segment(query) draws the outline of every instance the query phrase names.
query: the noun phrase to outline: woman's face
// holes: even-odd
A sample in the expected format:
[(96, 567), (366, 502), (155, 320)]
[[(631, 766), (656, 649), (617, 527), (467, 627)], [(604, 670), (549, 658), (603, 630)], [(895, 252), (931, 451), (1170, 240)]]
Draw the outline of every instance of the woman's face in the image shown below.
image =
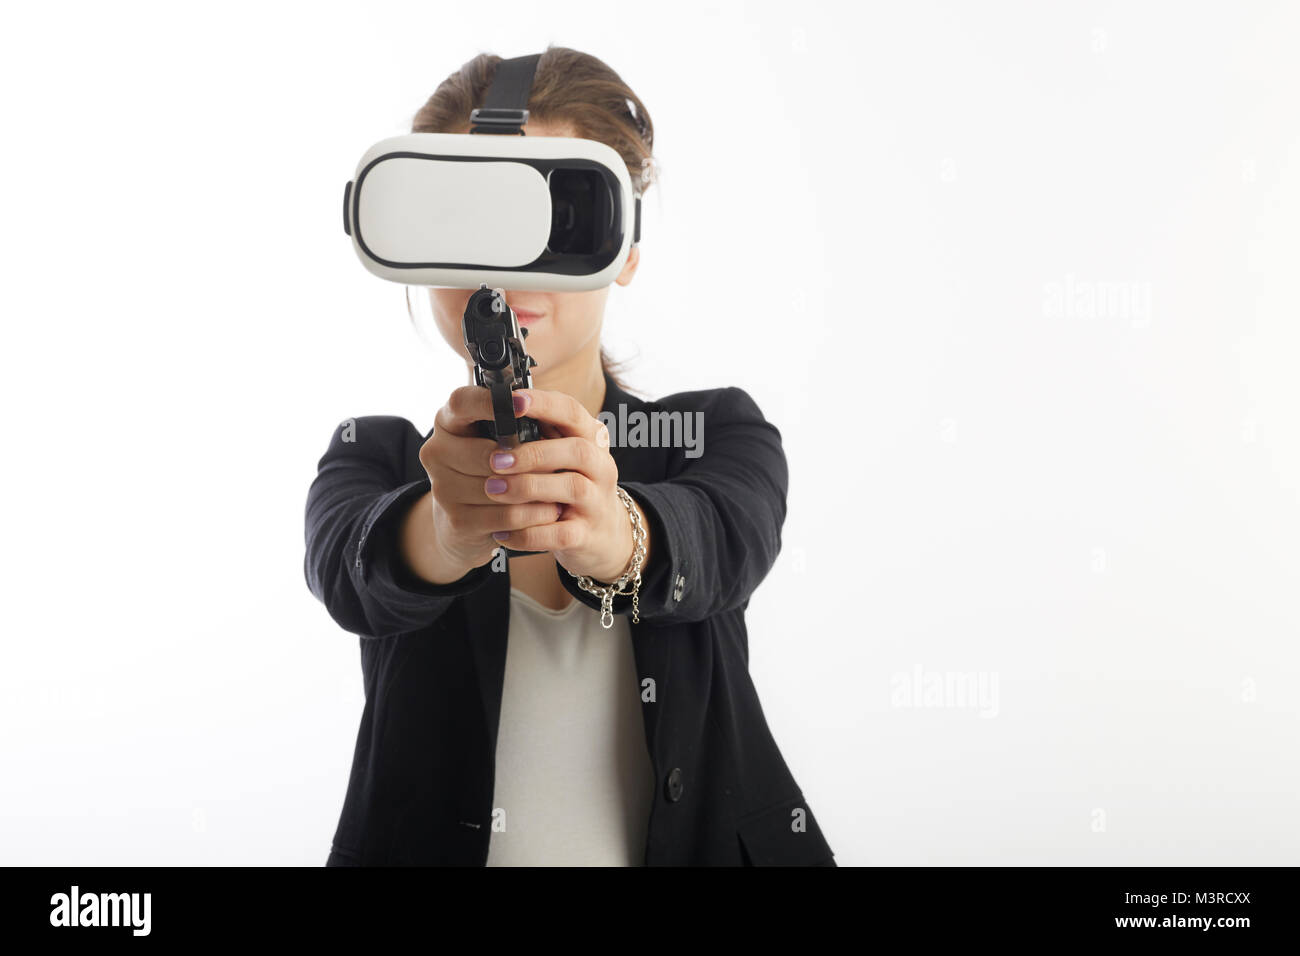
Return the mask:
[[(609, 291), (607, 287), (581, 292), (525, 291), (505, 290), (506, 303), (517, 313), (521, 326), (528, 328), (527, 351), (538, 363), (532, 377), (539, 383), (547, 381), (549, 371), (563, 368), (576, 361), (598, 361), (600, 336), (605, 306)], [(442, 338), (469, 363), (470, 359), (464, 345), (462, 330), (463, 315), (472, 289), (429, 288), (432, 310)], [(539, 122), (529, 122), (523, 127), (527, 136), (574, 136), (573, 128), (565, 124), (552, 125)], [(622, 271), (615, 281), (624, 287), (630, 283), (639, 262), (639, 248), (634, 246)]]

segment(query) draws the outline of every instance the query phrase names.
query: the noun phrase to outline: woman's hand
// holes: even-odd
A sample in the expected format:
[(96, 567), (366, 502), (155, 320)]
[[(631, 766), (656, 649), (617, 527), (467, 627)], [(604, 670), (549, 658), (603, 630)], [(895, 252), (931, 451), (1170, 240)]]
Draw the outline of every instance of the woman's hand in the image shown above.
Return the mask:
[[(499, 448), (494, 440), (479, 436), (476, 421), (494, 419), (490, 390), (474, 384), (456, 388), (437, 414), (433, 433), (418, 453), (430, 481), (430, 491), (414, 502), (402, 525), (400, 548), (408, 566), (419, 576), (433, 583), (451, 583), (490, 560), (499, 546), (492, 532), (553, 526), (560, 511), (553, 500), (487, 495), (483, 485), (493, 473), (488, 457)], [(520, 415), (520, 403), (516, 401), (515, 413)]]
[[(516, 412), (541, 421), (545, 439), (523, 443), (511, 451), (497, 450), (492, 454), (491, 469), (496, 477), (485, 480), (482, 490), (490, 500), (524, 508), (526, 502), (555, 502), (562, 506), (559, 520), (514, 530), (503, 526), (510, 534), (494, 537), (515, 550), (551, 552), (559, 563), (573, 574), (587, 575), (603, 583), (613, 583), (628, 567), (635, 547), (629, 513), (616, 491), (618, 468), (609, 450), (609, 430), (576, 399), (563, 392), (535, 388), (515, 390)], [(650, 557), (649, 522), (638, 504), (634, 503), (646, 533), (646, 568)], [(517, 407), (521, 396), (528, 402), (522, 411)]]

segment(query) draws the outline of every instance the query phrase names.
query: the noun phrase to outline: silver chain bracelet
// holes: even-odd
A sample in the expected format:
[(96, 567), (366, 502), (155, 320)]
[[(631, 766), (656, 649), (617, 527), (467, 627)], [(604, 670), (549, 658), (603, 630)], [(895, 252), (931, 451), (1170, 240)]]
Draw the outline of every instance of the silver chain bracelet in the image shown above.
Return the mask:
[(621, 576), (611, 585), (597, 583), (590, 577), (569, 572), (572, 577), (576, 578), (578, 587), (585, 591), (601, 598), (601, 624), (606, 630), (613, 627), (612, 603), (615, 596), (631, 594), (633, 606), (633, 621), (639, 624), (639, 606), (638, 599), (642, 568), (645, 557), (646, 532), (630, 495), (621, 487), (616, 485), (616, 491), (628, 511), (633, 527), (634, 551), (631, 560)]

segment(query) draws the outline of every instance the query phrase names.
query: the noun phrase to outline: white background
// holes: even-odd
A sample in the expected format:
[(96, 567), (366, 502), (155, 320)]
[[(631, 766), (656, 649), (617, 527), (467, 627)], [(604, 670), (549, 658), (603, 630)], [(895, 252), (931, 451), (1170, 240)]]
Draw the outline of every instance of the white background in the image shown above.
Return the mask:
[[(302, 572), (304, 495), (337, 421), (365, 414), (405, 415), (423, 430), (464, 373), (447, 347), (429, 348), (410, 329), (402, 289), (363, 270), (341, 228), (341, 189), (372, 142), (399, 133), (441, 80), (481, 50), (513, 56), (566, 44), (602, 57), (640, 94), (654, 120), (662, 179), (647, 197), (642, 266), (632, 286), (612, 290), (605, 336), (642, 394), (741, 385), (782, 431), (792, 474), (783, 555), (748, 607), (752, 672), (774, 734), (841, 864), (1300, 864), (1299, 501), (1300, 15), (1287, 3), (1145, 4), (455, 4), (17, 4), (0, 39), (3, 149), (3, 662), (0, 666), (0, 864), (323, 864), (338, 819), (363, 700), (356, 638), (337, 628), (307, 589)], [(980, 706), (907, 706), (901, 690), (920, 680), (982, 674), (997, 695)], [(1088, 313), (1087, 295), (1109, 287), (1135, 298)]]

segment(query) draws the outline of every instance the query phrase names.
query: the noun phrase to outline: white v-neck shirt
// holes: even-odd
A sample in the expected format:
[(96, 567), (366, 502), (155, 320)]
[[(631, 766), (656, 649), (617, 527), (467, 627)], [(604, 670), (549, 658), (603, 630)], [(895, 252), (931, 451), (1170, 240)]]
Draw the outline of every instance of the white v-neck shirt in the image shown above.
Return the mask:
[(627, 616), (615, 615), (612, 629), (602, 628), (599, 612), (574, 599), (564, 610), (551, 610), (520, 590), (511, 588), (511, 605), (499, 733), (495, 761), (494, 817), (487, 866), (642, 866), (653, 793), (653, 771), (646, 745), (638, 679)]

